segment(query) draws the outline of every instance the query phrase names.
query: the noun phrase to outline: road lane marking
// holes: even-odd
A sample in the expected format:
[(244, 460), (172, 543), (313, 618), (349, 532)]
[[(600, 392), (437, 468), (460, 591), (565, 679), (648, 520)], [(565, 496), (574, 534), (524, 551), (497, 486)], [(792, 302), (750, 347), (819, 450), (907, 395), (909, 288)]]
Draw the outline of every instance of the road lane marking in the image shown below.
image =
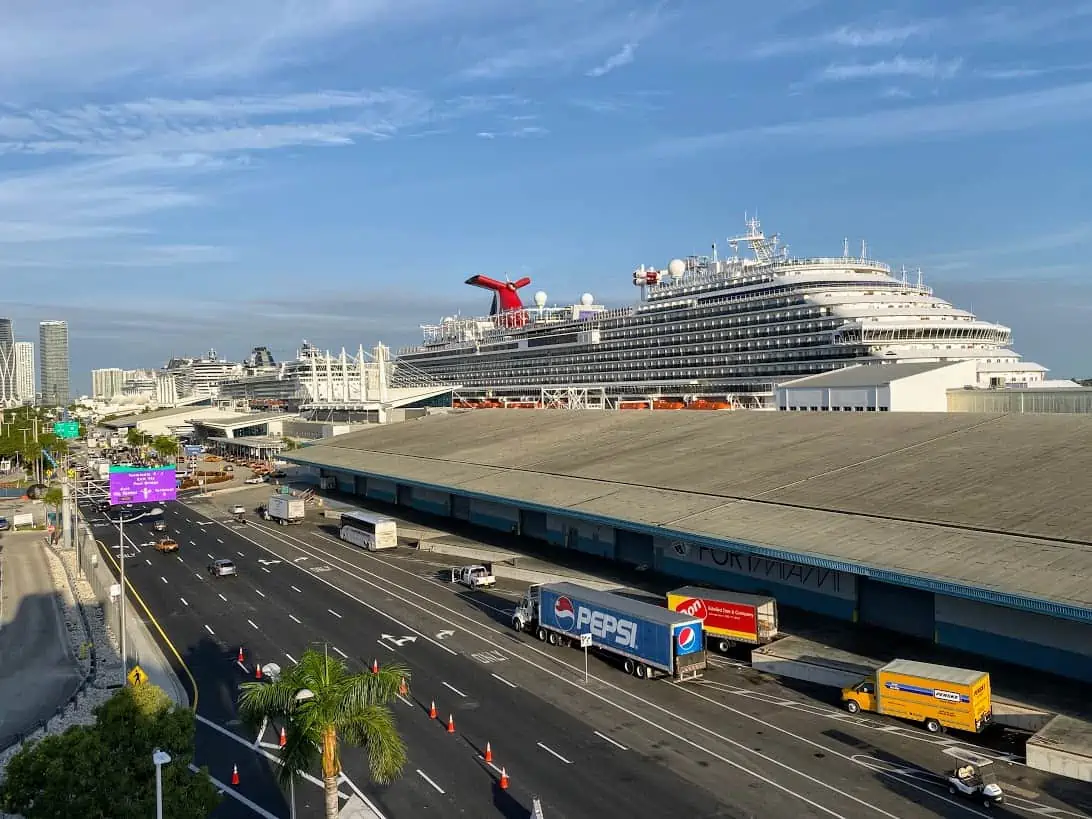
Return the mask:
[(245, 558), (245, 554), (241, 552), (237, 551), (237, 555), (242, 558)]
[(258, 627), (252, 620), (248, 619), (247, 621), (253, 628), (257, 630), (259, 628)]
[(329, 614), (330, 613), (339, 619), (343, 619), (342, 616), (335, 611), (331, 609), (328, 609)]
[(186, 606), (187, 606), (188, 608), (189, 604), (184, 597), (180, 597), (181, 602)]
[(301, 622), (295, 615), (291, 614), (289, 614), (290, 619), (291, 619), (298, 624), (301, 624)]
[(609, 743), (615, 746), (621, 750), (628, 750), (625, 746), (606, 735), (596, 730), (594, 734)]
[(290, 654), (286, 652), (285, 651), (285, 655), (293, 664), (297, 664), (297, 662), (295, 658)]
[(195, 576), (200, 580), (202, 580), (204, 579), (202, 575), (199, 573), (195, 572)]
[[(337, 565), (339, 571), (381, 591), (493, 647), (504, 651), (516, 659), (565, 684), (583, 691), (588, 695), (677, 740), (810, 805), (824, 814), (841, 817), (838, 813), (801, 793), (710, 748), (601, 693), (589, 690), (582, 684), (512, 650), (493, 642), (494, 637), (481, 634), (502, 635), (501, 631), (441, 604), (415, 591), (296, 538), (304, 547), (293, 544), (273, 529), (267, 529), (267, 534), (292, 549), (303, 552), (305, 547), (353, 567), (356, 573)], [(763, 759), (790, 772), (892, 819), (899, 819), (894, 814), (747, 746), (697, 722), (672, 712), (666, 707), (635, 694), (604, 678), (596, 678), (614, 692), (745, 752)], [(453, 655), (458, 653), (324, 578), (311, 575), (316, 579), (363, 606), (427, 640)], [(520, 648), (555, 663), (559, 662), (575, 671), (576, 667), (558, 659), (555, 655), (522, 641)], [(439, 613), (437, 609), (469, 623), (481, 631), (472, 630)], [(428, 607), (395, 592), (392, 587), (430, 603)], [(272, 555), (280, 557), (276, 551), (247, 537), (251, 542)], [(809, 743), (845, 758), (843, 754), (804, 738)], [(368, 579), (357, 572), (363, 572), (383, 582)], [(380, 561), (372, 556), (363, 554), (364, 559)], [(324, 539), (342, 545), (331, 538), (318, 534)], [(389, 650), (394, 650), (381, 641), (377, 641)]]
[(218, 538), (217, 537), (217, 542), (222, 545), (224, 544), (224, 541), (222, 539)]
[(454, 687), (445, 681), (442, 681), (442, 684), (450, 690), (457, 694), (460, 697), (465, 698), (466, 696), (465, 694)]
[(180, 562), (184, 562), (181, 556), (177, 556), (176, 554), (176, 560), (178, 560)]
[(416, 769), (416, 771), (419, 775), (423, 779), (437, 791), (441, 794), (445, 794), (445, 791), (431, 779), (420, 769)]
[(517, 688), (517, 685), (498, 675), (492, 672), (491, 676), (508, 686), (512, 688)]
[(152, 565), (151, 561), (150, 560), (146, 558), (146, 562), (148, 566)]
[(209, 559), (214, 559), (214, 556), (210, 553), (206, 553)]
[(549, 753), (561, 761), (566, 764), (572, 764), (572, 762), (564, 757), (541, 742), (538, 742), (537, 745), (541, 748)]
[(376, 642), (383, 647), (389, 651), (394, 651), (394, 648), (385, 641), (384, 640), (378, 639)]
[(218, 593), (219, 598), (225, 602), (227, 602), (227, 598), (221, 593)]
[(164, 584), (167, 584), (168, 582), (165, 577), (161, 576), (161, 579)]
[(263, 566), (262, 565), (261, 570), (267, 573), (271, 573), (271, 571), (267, 568)]
[(208, 624), (204, 624), (204, 628), (207, 630), (210, 635), (215, 635), (215, 633), (212, 628), (207, 625)]
[(298, 593), (302, 593), (302, 590), (293, 585), (292, 584), (291, 588)]
[[(278, 817), (261, 807), (256, 803), (239, 793), (234, 786), (230, 786), (222, 781), (210, 775), (207, 777), (221, 793), (229, 796), (247, 807), (252, 811), (265, 819), (278, 819)], [(195, 764), (191, 764), (187, 766), (194, 774), (199, 773), (200, 769)]]
[(191, 540), (189, 541), (190, 545), (196, 546), (196, 545), (195, 541)]
[(344, 658), (348, 659), (348, 655), (336, 646), (331, 646), (332, 649)]
[(264, 593), (257, 589), (254, 589), (256, 593), (263, 598), (267, 597)]

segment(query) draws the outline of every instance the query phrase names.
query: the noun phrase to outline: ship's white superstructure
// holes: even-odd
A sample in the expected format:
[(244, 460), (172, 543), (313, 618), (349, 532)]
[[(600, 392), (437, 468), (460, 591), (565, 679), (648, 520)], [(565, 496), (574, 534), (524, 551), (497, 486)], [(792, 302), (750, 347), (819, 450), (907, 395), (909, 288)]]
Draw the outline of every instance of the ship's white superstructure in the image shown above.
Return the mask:
[(888, 265), (870, 258), (863, 242), (859, 256), (852, 254), (846, 241), (841, 256), (792, 258), (776, 236), (767, 237), (753, 218), (745, 235), (729, 240), (730, 255), (720, 257), (714, 244), (712, 254), (673, 260), (663, 269), (641, 267), (632, 274), (643, 295), (635, 306), (608, 310), (586, 293), (574, 306), (546, 307), (546, 293), (536, 293), (534, 306), (523, 307), (515, 291), (531, 281), (499, 282), (477, 275), (467, 282), (495, 292), (493, 315), (482, 318), (452, 317), (424, 328), (424, 344), (400, 351), (397, 361), (445, 382), (462, 385), (458, 394), (467, 399), (533, 402), (561, 390), (597, 390), (610, 405), (636, 400), (740, 406), (768, 406), (777, 383), (853, 364), (915, 361), (974, 360), (982, 365), (979, 386), (996, 386), (998, 381), (1041, 381), (1045, 369), (1024, 363), (1012, 349), (1010, 328), (983, 320), (935, 295), (922, 281), (921, 272), (893, 274)]

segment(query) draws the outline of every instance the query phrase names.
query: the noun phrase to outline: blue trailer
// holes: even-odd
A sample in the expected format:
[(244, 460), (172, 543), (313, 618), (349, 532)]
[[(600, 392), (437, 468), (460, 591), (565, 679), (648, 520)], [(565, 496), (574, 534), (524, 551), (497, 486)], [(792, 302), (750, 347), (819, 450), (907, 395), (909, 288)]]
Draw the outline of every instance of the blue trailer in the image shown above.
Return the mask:
[(673, 612), (663, 607), (568, 582), (533, 585), (527, 591), (513, 615), (513, 626), (516, 630), (534, 633), (540, 639), (554, 645), (579, 645), (581, 635), (591, 634), (592, 647), (598, 652), (619, 659), (625, 671), (641, 679), (647, 679), (663, 674), (680, 680), (699, 678), (707, 665), (701, 619)]

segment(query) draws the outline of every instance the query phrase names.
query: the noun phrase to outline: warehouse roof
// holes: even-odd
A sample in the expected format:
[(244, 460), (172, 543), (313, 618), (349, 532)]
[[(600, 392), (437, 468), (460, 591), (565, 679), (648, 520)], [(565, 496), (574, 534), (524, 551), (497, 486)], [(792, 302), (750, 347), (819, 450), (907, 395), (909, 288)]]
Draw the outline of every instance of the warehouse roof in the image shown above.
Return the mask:
[(857, 365), (838, 369), (781, 383), (780, 387), (821, 388), (837, 388), (879, 386), (887, 385), (894, 381), (919, 375), (947, 367), (958, 366), (968, 362), (946, 362), (914, 362), (880, 365)]
[(780, 549), (819, 564), (842, 568), (869, 567), (872, 577), (886, 572), (959, 586), (1043, 600), (1092, 612), (1092, 517), (1087, 516), (1087, 477), (1092, 471), (1092, 417), (1072, 415), (832, 414), (474, 410), (370, 429), (330, 439), (285, 456), (290, 460), (568, 510), (576, 514), (665, 528), (703, 538), (735, 541), (775, 557)]

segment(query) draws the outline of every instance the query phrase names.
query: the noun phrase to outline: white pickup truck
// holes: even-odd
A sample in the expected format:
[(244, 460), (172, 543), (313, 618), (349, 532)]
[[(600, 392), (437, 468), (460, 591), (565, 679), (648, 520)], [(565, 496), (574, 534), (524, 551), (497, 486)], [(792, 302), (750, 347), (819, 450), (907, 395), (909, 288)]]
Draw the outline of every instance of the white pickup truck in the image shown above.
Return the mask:
[(492, 564), (476, 564), (452, 568), (450, 582), (464, 585), (471, 589), (475, 589), (495, 586), (496, 579), (493, 573)]

